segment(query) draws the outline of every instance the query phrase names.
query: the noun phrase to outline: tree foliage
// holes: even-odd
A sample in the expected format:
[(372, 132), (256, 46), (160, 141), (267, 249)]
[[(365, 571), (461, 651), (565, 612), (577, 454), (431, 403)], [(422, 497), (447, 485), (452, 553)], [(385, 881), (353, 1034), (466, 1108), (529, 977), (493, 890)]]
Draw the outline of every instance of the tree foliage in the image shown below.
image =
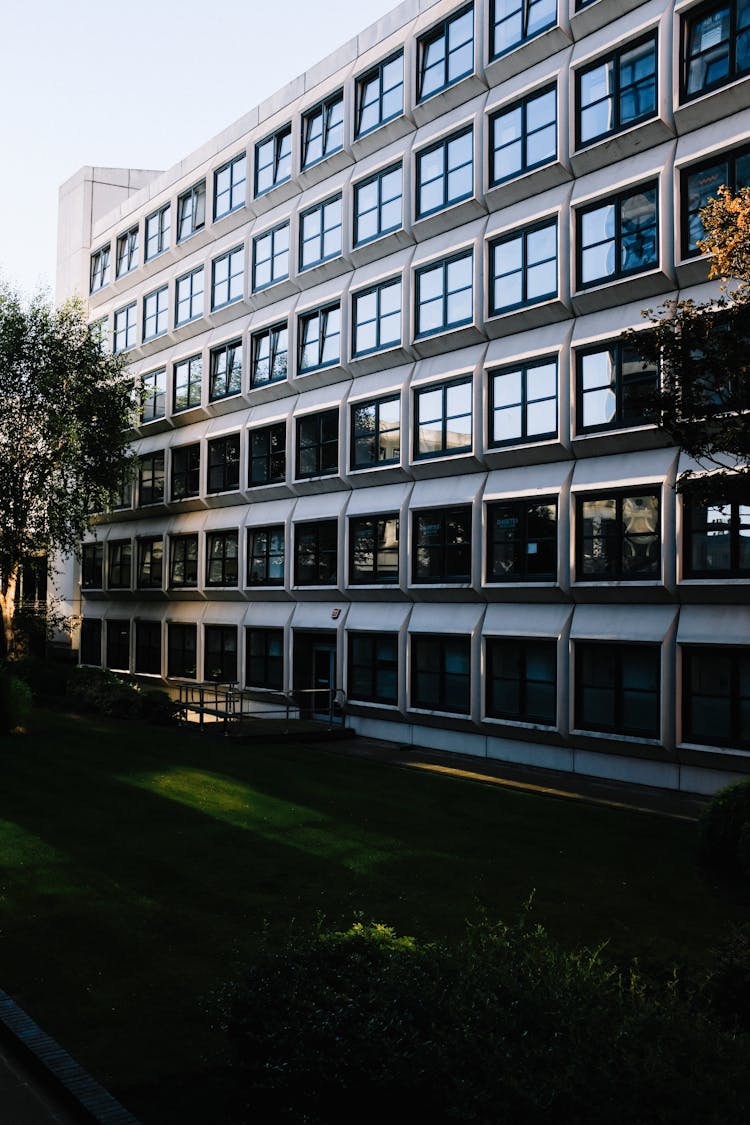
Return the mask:
[(13, 621), (19, 569), (25, 558), (58, 550), (75, 550), (94, 512), (105, 510), (133, 465), (126, 432), (133, 415), (133, 385), (124, 377), (122, 358), (104, 353), (97, 335), (87, 325), (82, 304), (74, 301), (54, 310), (41, 295), (27, 303), (8, 287), (0, 288), (0, 606), (6, 650), (13, 648)]
[(700, 472), (687, 471), (680, 479), (680, 488), (692, 490), (707, 500), (728, 499), (734, 490), (746, 488), (750, 470), (750, 189), (741, 189), (735, 196), (724, 186), (700, 213), (705, 235), (698, 248), (713, 255), (710, 276), (734, 282), (734, 287), (722, 286), (720, 295), (709, 301), (671, 300), (656, 310), (647, 310), (644, 314), (650, 325), (649, 331), (630, 331), (625, 335), (646, 363), (659, 365), (660, 379), (646, 405), (646, 413), (680, 448), (697, 462)]

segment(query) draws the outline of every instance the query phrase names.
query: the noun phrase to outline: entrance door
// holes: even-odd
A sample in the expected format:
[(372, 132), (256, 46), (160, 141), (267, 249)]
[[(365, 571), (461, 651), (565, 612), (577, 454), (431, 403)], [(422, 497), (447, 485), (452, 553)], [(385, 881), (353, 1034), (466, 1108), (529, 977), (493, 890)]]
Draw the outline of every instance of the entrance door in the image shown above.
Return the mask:
[(331, 712), (330, 692), (335, 686), (335, 670), (336, 651), (335, 646), (328, 643), (314, 643), (312, 650), (312, 685), (314, 689), (312, 711), (318, 717), (328, 719)]

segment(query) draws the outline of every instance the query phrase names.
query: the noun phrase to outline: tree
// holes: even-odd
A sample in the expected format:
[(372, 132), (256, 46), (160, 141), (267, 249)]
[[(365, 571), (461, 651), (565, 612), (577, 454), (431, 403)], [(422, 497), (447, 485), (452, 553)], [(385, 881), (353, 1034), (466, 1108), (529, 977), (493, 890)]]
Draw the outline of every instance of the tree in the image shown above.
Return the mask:
[(647, 332), (630, 330), (626, 335), (646, 363), (659, 365), (660, 381), (646, 403), (646, 416), (655, 421), (670, 439), (697, 462), (702, 472), (686, 471), (677, 482), (681, 489), (694, 491), (707, 500), (728, 500), (734, 490), (746, 488), (750, 475), (750, 188), (743, 188), (735, 194), (723, 186), (700, 212), (705, 234), (698, 246), (713, 257), (709, 277), (724, 280), (719, 296), (710, 301), (667, 300), (661, 308), (644, 312), (651, 326)]
[(94, 513), (106, 510), (125, 478), (132, 473), (133, 456), (129, 449), (127, 431), (133, 419), (133, 384), (124, 376), (122, 357), (106, 354), (97, 333), (87, 324), (81, 302), (70, 302), (55, 310), (40, 294), (27, 303), (7, 286), (0, 288), (0, 614), (2, 618), (0, 646), (9, 656), (14, 648), (14, 621), (19, 573), (25, 559), (56, 551), (75, 551)]

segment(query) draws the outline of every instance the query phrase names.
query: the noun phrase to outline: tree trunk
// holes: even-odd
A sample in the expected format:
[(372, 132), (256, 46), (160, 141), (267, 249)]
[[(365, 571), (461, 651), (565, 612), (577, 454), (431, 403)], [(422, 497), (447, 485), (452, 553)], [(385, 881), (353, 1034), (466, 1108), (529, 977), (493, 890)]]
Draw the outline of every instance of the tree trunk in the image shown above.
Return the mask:
[(13, 624), (16, 605), (16, 595), (19, 573), (19, 568), (17, 564), (10, 573), (4, 594), (0, 588), (0, 615), (2, 619), (2, 636), (4, 652), (0, 652), (6, 658), (12, 656), (14, 649), (14, 629)]

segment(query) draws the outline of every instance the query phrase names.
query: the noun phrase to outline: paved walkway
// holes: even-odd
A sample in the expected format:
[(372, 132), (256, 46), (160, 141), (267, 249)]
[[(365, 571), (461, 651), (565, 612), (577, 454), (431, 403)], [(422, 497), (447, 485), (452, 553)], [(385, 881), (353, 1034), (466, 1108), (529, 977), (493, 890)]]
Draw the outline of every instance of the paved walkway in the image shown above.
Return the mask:
[(336, 754), (368, 760), (401, 768), (435, 773), (472, 783), (487, 784), (542, 794), (559, 799), (574, 800), (616, 808), (624, 808), (689, 820), (696, 820), (708, 801), (707, 797), (618, 781), (603, 780), (582, 775), (528, 766), (518, 766), (503, 762), (450, 752), (437, 751), (360, 737), (347, 740), (314, 743), (314, 748)]
[(3, 1125), (75, 1125), (75, 1120), (41, 1088), (39, 1081), (33, 1076), (0, 1043), (0, 1120)]

